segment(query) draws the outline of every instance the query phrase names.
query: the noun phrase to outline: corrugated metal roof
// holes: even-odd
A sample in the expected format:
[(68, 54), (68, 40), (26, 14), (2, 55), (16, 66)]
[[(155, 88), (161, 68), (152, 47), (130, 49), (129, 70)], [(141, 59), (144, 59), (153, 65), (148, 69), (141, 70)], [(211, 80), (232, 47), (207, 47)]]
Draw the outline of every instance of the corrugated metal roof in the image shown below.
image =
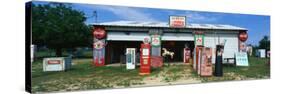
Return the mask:
[[(114, 21), (112, 22), (95, 23), (91, 24), (93, 25), (97, 25), (112, 26), (125, 26), (142, 27), (169, 27), (169, 24), (164, 22), (148, 22), (132, 21)], [(231, 25), (221, 24), (200, 24), (190, 23), (186, 25), (186, 28), (197, 29), (215, 29), (232, 30), (248, 30), (244, 28)]]

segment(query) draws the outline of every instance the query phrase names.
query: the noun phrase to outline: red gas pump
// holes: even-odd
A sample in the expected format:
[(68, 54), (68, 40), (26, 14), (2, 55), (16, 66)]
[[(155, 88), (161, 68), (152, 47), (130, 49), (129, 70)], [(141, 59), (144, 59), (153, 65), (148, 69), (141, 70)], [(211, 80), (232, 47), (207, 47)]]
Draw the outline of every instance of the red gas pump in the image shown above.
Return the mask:
[(151, 58), (150, 53), (151, 45), (147, 43), (145, 43), (141, 44), (140, 54), (141, 52), (140, 57), (140, 70), (139, 74), (141, 75), (145, 75), (150, 74), (150, 64), (151, 66), (150, 62), (151, 64), (150, 59)]

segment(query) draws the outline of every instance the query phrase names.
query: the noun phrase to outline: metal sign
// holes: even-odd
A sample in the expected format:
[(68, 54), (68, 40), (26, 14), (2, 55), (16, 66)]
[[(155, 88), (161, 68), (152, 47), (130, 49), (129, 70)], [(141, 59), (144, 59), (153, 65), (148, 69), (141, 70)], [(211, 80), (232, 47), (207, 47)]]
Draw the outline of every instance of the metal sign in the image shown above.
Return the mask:
[(245, 32), (240, 32), (238, 38), (239, 36), (239, 40), (243, 42), (244, 42), (248, 39), (248, 35), (247, 32), (243, 31)]
[(99, 50), (103, 48), (104, 48), (105, 44), (103, 41), (100, 40), (98, 41), (93, 44), (94, 48), (95, 49)]
[(93, 34), (95, 38), (100, 39), (104, 38), (106, 35), (105, 28), (103, 27), (95, 27), (93, 31)]
[(151, 45), (154, 46), (160, 46), (161, 44), (161, 39), (160, 35), (152, 35), (151, 38)]
[(182, 28), (186, 26), (186, 17), (184, 16), (170, 16), (169, 23), (170, 27), (181, 27)]
[(43, 63), (43, 71), (61, 71), (65, 69), (64, 64), (64, 59), (62, 58), (44, 58)]
[(202, 34), (196, 34), (194, 37), (195, 45), (198, 46), (196, 45), (200, 45), (204, 46), (204, 35)]
[(235, 54), (236, 61), (236, 65), (239, 66), (249, 66), (248, 61), (248, 57), (246, 52), (239, 52)]
[(136, 49), (134, 48), (127, 48), (126, 53), (126, 65), (127, 69), (135, 69), (136, 59), (135, 61), (136, 57), (136, 53), (135, 55)]
[(146, 37), (145, 37), (143, 41), (144, 44), (149, 44), (150, 42), (150, 38)]

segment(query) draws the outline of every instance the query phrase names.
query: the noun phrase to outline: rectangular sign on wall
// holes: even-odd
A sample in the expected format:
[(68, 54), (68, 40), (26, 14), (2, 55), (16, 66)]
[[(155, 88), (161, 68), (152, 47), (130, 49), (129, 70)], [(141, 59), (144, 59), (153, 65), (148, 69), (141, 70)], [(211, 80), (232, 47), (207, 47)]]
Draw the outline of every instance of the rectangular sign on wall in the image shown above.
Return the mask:
[(169, 23), (170, 27), (181, 27), (182, 28), (186, 26), (186, 17), (184, 16), (170, 16)]

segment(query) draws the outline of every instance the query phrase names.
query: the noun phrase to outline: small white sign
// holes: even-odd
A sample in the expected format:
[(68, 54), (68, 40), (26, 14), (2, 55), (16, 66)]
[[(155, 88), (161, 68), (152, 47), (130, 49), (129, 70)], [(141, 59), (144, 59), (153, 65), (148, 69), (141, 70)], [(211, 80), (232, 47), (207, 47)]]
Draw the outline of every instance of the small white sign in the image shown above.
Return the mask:
[(142, 53), (144, 53), (142, 54), (146, 56), (149, 55), (149, 49), (144, 48)]
[(236, 65), (239, 66), (249, 66), (248, 57), (246, 52), (239, 52), (235, 54), (236, 61)]

